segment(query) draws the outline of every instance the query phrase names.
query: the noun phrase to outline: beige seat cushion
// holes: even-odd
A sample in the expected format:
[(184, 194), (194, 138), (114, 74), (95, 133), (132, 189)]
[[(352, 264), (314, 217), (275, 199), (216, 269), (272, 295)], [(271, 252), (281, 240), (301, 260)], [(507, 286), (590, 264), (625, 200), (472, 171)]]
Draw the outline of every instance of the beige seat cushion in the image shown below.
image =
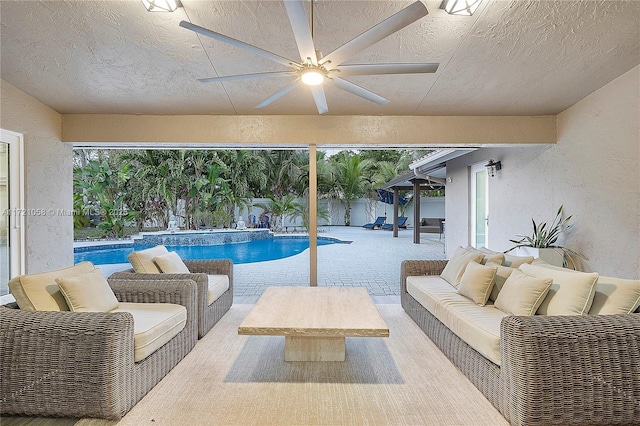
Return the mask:
[(153, 260), (154, 257), (165, 255), (169, 252), (164, 245), (160, 245), (147, 249), (133, 252), (128, 255), (128, 259), (136, 273), (162, 273)]
[(190, 273), (189, 269), (184, 263), (180, 257), (174, 250), (168, 253), (163, 255), (157, 256), (152, 259), (153, 261), (162, 273)]
[(509, 316), (492, 305), (479, 306), (457, 292), (454, 287), (438, 276), (416, 276), (407, 278), (407, 292), (455, 334), (477, 351), (495, 364), (500, 365), (501, 360), (500, 349), (500, 325), (502, 318)]
[(464, 269), (469, 262), (473, 262), (480, 263), (485, 255), (479, 252), (470, 252), (462, 247), (458, 247), (450, 259), (447, 263), (440, 276), (449, 283), (457, 288)]
[(90, 272), (72, 277), (58, 278), (55, 280), (59, 287), (71, 311), (78, 312), (106, 312), (117, 308), (119, 303), (114, 293), (100, 270), (97, 268)]
[(478, 305), (483, 306), (486, 304), (494, 284), (494, 279), (498, 268), (479, 264), (475, 262), (469, 262), (466, 267), (462, 275), (457, 292), (468, 298)]
[(561, 270), (542, 267), (544, 266), (524, 264), (519, 267), (525, 274), (540, 278), (551, 278), (553, 283), (547, 295), (537, 311), (538, 315), (580, 315), (588, 313), (594, 298), (595, 286), (599, 275), (596, 273), (587, 273), (568, 270)]
[(229, 289), (229, 277), (226, 275), (208, 275), (208, 284), (207, 305), (211, 305), (215, 301), (225, 292)]
[(10, 280), (8, 286), (20, 309), (27, 311), (70, 311), (69, 307), (66, 302), (55, 279), (62, 277), (69, 277), (90, 272), (96, 268), (92, 263), (87, 261), (68, 267), (41, 273), (18, 276)]
[(530, 316), (534, 315), (548, 293), (553, 281), (551, 278), (538, 278), (530, 276), (518, 269), (514, 269), (505, 282), (495, 301), (495, 307), (504, 312), (515, 315), (526, 316)]
[(134, 361), (137, 362), (142, 360), (150, 355), (169, 341), (179, 333), (184, 328), (187, 318), (187, 312), (185, 307), (180, 305), (167, 303), (136, 303), (122, 302), (117, 309), (112, 310), (111, 312), (128, 312), (133, 315), (134, 325)]

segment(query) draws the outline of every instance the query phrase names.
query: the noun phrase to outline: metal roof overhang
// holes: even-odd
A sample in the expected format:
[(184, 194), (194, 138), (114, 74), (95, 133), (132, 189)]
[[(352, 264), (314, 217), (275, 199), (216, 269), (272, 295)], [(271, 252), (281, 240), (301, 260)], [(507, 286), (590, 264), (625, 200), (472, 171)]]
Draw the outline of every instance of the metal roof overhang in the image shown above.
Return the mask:
[(453, 159), (476, 150), (476, 148), (467, 148), (465, 149), (441, 149), (433, 152), (410, 164), (409, 167), (411, 171), (392, 180), (383, 185), (381, 189), (390, 189), (394, 188), (406, 190), (413, 189), (414, 182), (418, 181), (421, 186), (428, 186), (432, 189), (443, 187), (445, 185), (446, 173), (446, 162)]
[(408, 172), (384, 184), (380, 189), (392, 189), (396, 188), (402, 190), (412, 190), (414, 187), (414, 182), (419, 182), (421, 186), (429, 186), (431, 187), (426, 189), (433, 189), (440, 188), (444, 186), (444, 180), (436, 178), (427, 179), (423, 177), (419, 177), (413, 172)]

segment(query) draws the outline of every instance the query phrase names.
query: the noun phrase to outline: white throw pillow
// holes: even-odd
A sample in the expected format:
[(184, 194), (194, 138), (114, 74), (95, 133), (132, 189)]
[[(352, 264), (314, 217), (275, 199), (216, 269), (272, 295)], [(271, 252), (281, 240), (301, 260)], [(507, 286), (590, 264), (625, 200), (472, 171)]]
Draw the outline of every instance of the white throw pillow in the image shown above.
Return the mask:
[(72, 277), (57, 278), (55, 279), (71, 311), (80, 312), (108, 312), (118, 307), (119, 303), (116, 297), (104, 276), (100, 270), (96, 268), (92, 271), (84, 274)]
[(147, 249), (133, 252), (128, 255), (128, 259), (133, 267), (133, 268), (136, 273), (161, 273), (161, 272), (153, 261), (154, 257), (160, 256), (168, 253), (168, 251), (164, 245), (160, 245)]
[[(640, 280), (623, 279), (603, 276), (599, 276), (595, 286), (595, 291), (593, 301), (588, 314), (596, 315), (619, 314), (629, 314), (634, 312), (640, 305)], [(580, 272), (569, 269), (549, 264), (541, 259), (536, 259), (533, 264), (539, 266), (560, 271), (571, 272)]]
[(451, 258), (447, 263), (440, 276), (445, 280), (458, 289), (460, 279), (466, 265), (470, 262), (480, 263), (484, 255), (481, 253), (473, 253), (466, 250), (462, 247), (458, 247)]
[(184, 263), (180, 257), (174, 250), (164, 255), (158, 256), (153, 258), (153, 260), (161, 271), (163, 273), (190, 273), (189, 269)]
[(592, 305), (588, 314), (598, 314), (602, 315), (611, 314), (629, 314), (634, 312), (640, 305), (640, 280), (634, 280), (600, 276), (597, 281)]
[(523, 272), (529, 275), (540, 278), (551, 278), (553, 283), (545, 299), (538, 309), (538, 314), (543, 315), (580, 315), (588, 313), (592, 303), (595, 291), (595, 286), (599, 275), (596, 273), (587, 273), (568, 270), (558, 270), (536, 265), (524, 264), (519, 267)]
[(553, 282), (551, 278), (538, 278), (532, 277), (515, 268), (506, 280), (495, 302), (495, 307), (505, 312), (513, 315), (528, 316), (534, 315), (547, 294)]
[(497, 271), (497, 267), (486, 266), (475, 262), (469, 262), (466, 266), (462, 275), (458, 289), (458, 293), (470, 299), (478, 305), (483, 306), (486, 304), (494, 284), (494, 279)]
[(470, 251), (479, 252), (483, 253), (484, 255), (483, 259), (481, 263), (484, 264), (491, 262), (496, 263), (502, 265), (504, 262), (505, 256), (504, 258), (504, 253), (492, 251), (484, 247), (477, 249), (467, 245), (466, 250)]

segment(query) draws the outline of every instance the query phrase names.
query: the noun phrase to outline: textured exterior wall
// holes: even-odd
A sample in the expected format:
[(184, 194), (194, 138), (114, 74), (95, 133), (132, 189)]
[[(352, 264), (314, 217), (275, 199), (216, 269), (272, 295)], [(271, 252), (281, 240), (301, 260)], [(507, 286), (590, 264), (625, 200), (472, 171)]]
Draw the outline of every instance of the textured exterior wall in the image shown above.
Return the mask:
[(640, 67), (636, 67), (582, 100), (557, 116), (558, 145), (491, 149), (481, 150), (449, 162), (447, 169), (448, 176), (454, 180), (447, 188), (446, 206), (447, 216), (447, 249), (449, 254), (459, 245), (466, 245), (469, 240), (469, 164), (486, 163), (490, 157), (503, 162), (503, 168), (499, 175), (489, 180), (490, 221), (489, 247), (496, 250), (504, 250), (513, 246), (508, 240), (519, 234), (531, 234), (531, 218), (541, 221), (551, 221), (560, 205), (564, 205), (566, 213), (573, 215), (574, 227), (559, 242), (588, 256), (581, 269), (624, 278), (640, 278), (640, 132), (639, 128), (640, 106)]
[(72, 210), (72, 150), (70, 146), (61, 142), (61, 115), (29, 95), (1, 80), (0, 128), (24, 134), (25, 168), (25, 209), (45, 209), (46, 216), (26, 216), (26, 273), (33, 273), (66, 266), (73, 264), (73, 230), (72, 217), (55, 214), (58, 209)]

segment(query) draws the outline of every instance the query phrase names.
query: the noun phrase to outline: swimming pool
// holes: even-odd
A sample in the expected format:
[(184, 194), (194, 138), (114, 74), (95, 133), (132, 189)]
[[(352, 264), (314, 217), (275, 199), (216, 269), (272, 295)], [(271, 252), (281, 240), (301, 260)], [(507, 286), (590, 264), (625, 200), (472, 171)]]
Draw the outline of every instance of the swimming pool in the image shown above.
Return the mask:
[[(269, 239), (214, 245), (165, 245), (169, 251), (176, 251), (182, 259), (188, 259), (192, 260), (229, 258), (236, 264), (258, 262), (279, 259), (295, 255), (309, 248), (309, 237), (275, 237)], [(137, 251), (152, 247), (143, 245), (116, 245), (106, 246), (98, 246), (74, 248), (74, 263), (85, 261), (91, 261), (94, 265), (128, 263), (127, 255), (134, 251)], [(318, 237), (318, 246), (333, 244), (343, 242), (334, 238)]]

